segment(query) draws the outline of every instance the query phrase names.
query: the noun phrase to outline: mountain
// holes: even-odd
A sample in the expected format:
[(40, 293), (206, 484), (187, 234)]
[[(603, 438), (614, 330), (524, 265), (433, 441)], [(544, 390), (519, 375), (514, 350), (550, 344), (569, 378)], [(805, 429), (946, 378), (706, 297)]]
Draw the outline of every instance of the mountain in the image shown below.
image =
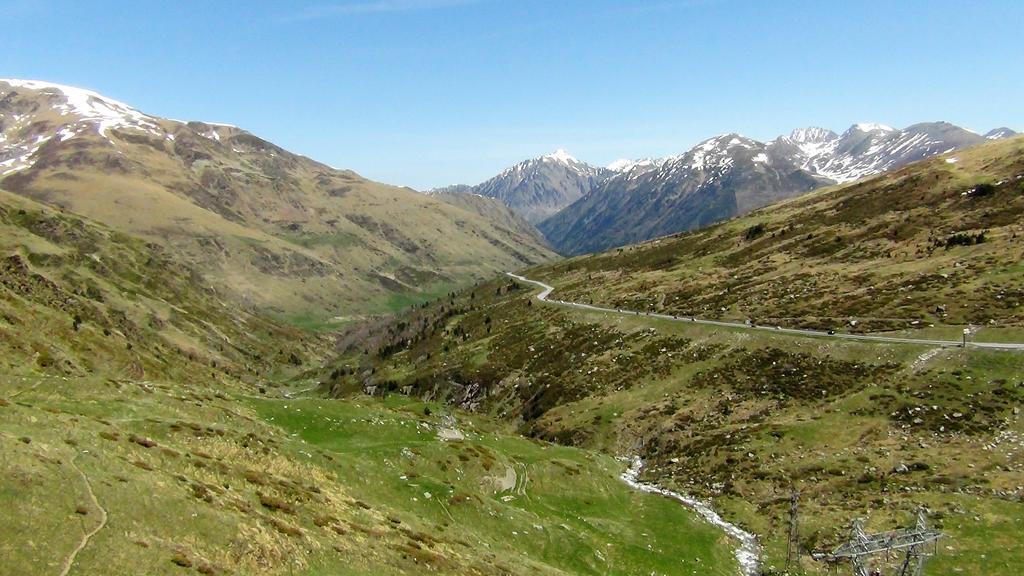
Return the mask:
[(507, 269), (544, 261), (553, 255), (543, 243), (491, 221), (480, 210), (467, 210), (411, 190), (372, 182), (351, 171), (335, 169), (283, 149), (234, 126), (200, 122), (182, 122), (152, 116), (94, 92), (36, 81), (0, 80), (0, 188), (76, 213), (125, 233), (141, 235), (170, 249), (201, 272), (204, 282), (225, 288), (239, 300), (304, 321), (386, 310)]
[(60, 209), (0, 189), (0, 351), (5, 359), (4, 375), (19, 371), (82, 378), (102, 376), (140, 380), (183, 379), (187, 382), (208, 382), (211, 387), (222, 384), (227, 388), (258, 381), (259, 374), (315, 359), (328, 350), (328, 343), (232, 301), (229, 292), (205, 285), (201, 273), (164, 246), (140, 237), (131, 236)]
[[(412, 574), (557, 576), (598, 573), (598, 565), (632, 566), (645, 573), (669, 574), (683, 556), (720, 575), (737, 573), (730, 546), (715, 528), (675, 502), (633, 490), (620, 480), (621, 467), (612, 457), (578, 449), (542, 445), (511, 433), (505, 424), (446, 410), (440, 403), (384, 403), (370, 397), (351, 403), (311, 396), (306, 372), (324, 364), (333, 342), (239, 305), (229, 292), (204, 286), (201, 273), (159, 243), (121, 232), (60, 209), (0, 190), (0, 508), (2, 575), (43, 576), (58, 573), (128, 575)], [(524, 545), (518, 534), (559, 535), (560, 547)], [(624, 529), (668, 524), (672, 531)], [(574, 521), (582, 507), (589, 506), (586, 523)], [(567, 521), (581, 528), (562, 537)], [(528, 481), (530, 510), (521, 507)]]
[(553, 247), (564, 255), (591, 252), (696, 228), (826, 185), (848, 182), (938, 154), (982, 143), (986, 138), (945, 122), (920, 123), (901, 130), (878, 124), (856, 124), (840, 135), (822, 128), (799, 129), (766, 143), (729, 133), (705, 141), (683, 154), (658, 161), (613, 164), (620, 171), (571, 205), (538, 225)]
[[(521, 273), (555, 287), (550, 300), (592, 304), (623, 313), (538, 302), (539, 287), (504, 276), (355, 332), (338, 358), (323, 370), (325, 387), (340, 398), (382, 388), (500, 417), (525, 434), (547, 441), (643, 458), (645, 480), (706, 500), (728, 521), (756, 534), (763, 547), (762, 567), (785, 565), (792, 492), (798, 491), (802, 549), (829, 550), (848, 538), (851, 519), (871, 517), (872, 532), (912, 523), (916, 509), (924, 505), (950, 545), (929, 562), (928, 573), (1015, 575), (1024, 556), (1020, 543), (1024, 353), (919, 343), (872, 342), (845, 337), (871, 333), (908, 338), (958, 340), (969, 326), (971, 341), (1020, 342), (1024, 323), (1024, 228), (1024, 137), (999, 140), (911, 164), (868, 179), (814, 191), (705, 228), (618, 249), (554, 262)], [(741, 137), (729, 137), (682, 164), (722, 165), (763, 151)], [(789, 573), (830, 574), (834, 566), (805, 559), (805, 565)], [(693, 323), (692, 318), (756, 323), (754, 328)], [(836, 331), (814, 336), (788, 333), (790, 326)], [(993, 563), (994, 554), (1014, 561)]]
[(1005, 127), (1001, 127), (992, 130), (988, 132), (984, 135), (986, 139), (993, 140), (1007, 138), (1012, 137), (1018, 134), (1018, 133), (1011, 129)]
[(623, 158), (615, 161), (609, 164), (606, 169), (613, 172), (622, 173), (629, 172), (638, 169), (644, 170), (656, 168), (664, 162), (664, 159), (645, 158), (637, 160)]
[(466, 194), (475, 194), (471, 185), (457, 184), (432, 189), (425, 192), (430, 195), (439, 195)]
[(839, 183), (846, 182), (885, 171), (930, 156), (981, 143), (985, 139), (974, 133), (945, 122), (915, 124), (903, 130), (897, 130), (881, 124), (856, 124), (840, 135), (818, 128), (796, 130), (787, 137), (781, 137), (772, 142), (778, 148), (790, 151), (794, 148), (798, 151), (792, 157), (793, 162), (806, 170)]
[(611, 178), (579, 200), (538, 226), (558, 252), (574, 254), (637, 242), (660, 235), (703, 226), (824, 185), (829, 181), (799, 168), (788, 157), (778, 157), (776, 148), (736, 134), (727, 134), (706, 140), (684, 154), (666, 159), (659, 164), (638, 165)]
[(451, 186), (443, 189), (432, 190), (430, 193), (433, 197), (469, 212), (478, 214), (497, 228), (511, 238), (518, 239), (524, 245), (537, 245), (546, 246), (546, 240), (538, 229), (513, 210), (500, 201), (467, 191), (469, 187), (457, 186)]
[(577, 200), (613, 174), (612, 170), (592, 166), (576, 159), (562, 149), (551, 154), (521, 162), (505, 170), (498, 175), (480, 184), (470, 187), (473, 193), (499, 200), (523, 216), (528, 222), (536, 224)]

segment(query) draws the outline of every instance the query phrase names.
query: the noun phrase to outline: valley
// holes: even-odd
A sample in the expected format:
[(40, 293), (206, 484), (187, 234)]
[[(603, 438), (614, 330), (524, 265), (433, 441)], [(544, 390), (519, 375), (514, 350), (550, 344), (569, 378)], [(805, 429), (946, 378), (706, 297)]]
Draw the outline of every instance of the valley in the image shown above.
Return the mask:
[[(955, 574), (998, 549), (1004, 554), (983, 564), (990, 573), (1013, 574), (1015, 533), (1019, 528), (1020, 421), (1012, 407), (1019, 406), (1020, 353), (837, 341), (739, 329), (723, 330), (659, 319), (529, 304), (535, 290), (510, 288), (505, 302), (479, 301), (480, 311), (452, 316), (451, 336), (434, 335), (374, 361), (373, 386), (444, 402), (515, 423), (526, 436), (618, 454), (640, 454), (648, 462), (643, 478), (682, 493), (710, 500), (725, 518), (758, 535), (764, 548), (764, 567), (780, 569), (784, 556), (789, 494), (794, 485), (801, 491), (803, 538), (807, 551), (828, 549), (844, 537), (850, 519), (866, 516), (876, 530), (903, 523), (917, 505), (926, 504), (948, 539), (938, 557), (929, 564), (930, 573)], [(333, 385), (334, 395), (346, 396), (366, 389), (343, 377)], [(825, 571), (805, 558), (806, 571)], [(480, 294), (502, 285), (481, 286)], [(443, 360), (430, 361), (447, 347)]]
[(7, 256), (0, 271), (0, 342), (3, 366), (0, 382), (0, 502), (8, 512), (0, 520), (1, 574), (105, 573), (190, 574), (395, 574), (429, 572), (457, 574), (671, 573), (681, 562), (714, 574), (731, 575), (737, 570), (729, 539), (675, 503), (630, 489), (620, 478), (624, 465), (610, 455), (523, 438), (504, 422), (398, 396), (341, 402), (309, 395), (319, 384), (306, 372), (326, 362), (332, 341), (321, 333), (287, 325), (261, 311), (244, 308), (216, 289), (195, 290), (198, 272), (158, 245), (13, 194), (0, 194), (0, 228)]
[[(249, 142), (258, 158), (206, 158), (206, 162), (268, 163), (287, 154), (232, 127), (158, 120), (92, 93), (33, 84), (7, 94), (7, 104), (37, 116), (3, 121), (6, 141), (49, 143), (28, 152), (19, 144), (4, 149), (14, 155), (0, 184), (0, 351), (0, 502), (8, 512), (0, 521), (1, 574), (145, 573), (150, 574), (530, 574), (675, 573), (682, 564), (692, 572), (728, 575), (738, 571), (733, 540), (679, 504), (629, 487), (621, 478), (625, 465), (612, 455), (523, 437), (505, 421), (395, 395), (344, 402), (320, 396), (315, 374), (330, 359), (339, 325), (328, 317), (344, 313), (353, 327), (383, 311), (407, 309), (474, 279), (554, 257), (532, 227), (502, 205), (487, 199), (429, 198), (286, 157), (287, 167), (351, 181), (350, 199), (365, 193), (365, 203), (292, 197), (317, 217), (296, 226), (267, 222), (269, 213), (245, 207), (260, 194), (250, 183), (239, 188), (238, 204), (217, 208), (160, 182), (158, 169), (182, 176), (178, 146), (190, 139), (205, 153), (227, 154), (216, 142), (230, 142), (235, 155)], [(389, 259), (383, 290), (367, 288), (361, 270), (341, 268), (357, 257), (347, 241), (308, 232), (327, 210), (343, 210), (346, 221), (359, 223), (369, 243), (414, 242), (415, 226), (385, 226), (384, 218), (432, 225), (456, 259), (432, 249), (423, 275)], [(345, 300), (320, 310), (308, 287), (314, 277)], [(280, 200), (282, 174), (276, 175), (263, 209)], [(138, 130), (163, 138), (138, 148)], [(127, 163), (110, 175), (112, 157)], [(415, 252), (430, 243), (418, 237)]]
[[(829, 567), (811, 560), (810, 552), (830, 550), (846, 538), (853, 518), (865, 518), (870, 532), (905, 525), (921, 505), (945, 536), (928, 567), (928, 574), (1012, 574), (1023, 559), (1014, 543), (1021, 528), (1022, 354), (1020, 210), (1024, 152), (1019, 138), (963, 150), (850, 184), (827, 188), (709, 227), (599, 254), (575, 257), (486, 282), (395, 317), (356, 328), (341, 339), (338, 358), (321, 374), (325, 390), (337, 398), (398, 393), (454, 406), (508, 422), (527, 437), (644, 460), (642, 480), (710, 502), (726, 520), (759, 537), (765, 574), (784, 571), (791, 492), (800, 492), (800, 571), (826, 574)], [(971, 330), (969, 347), (958, 346), (964, 327)]]
[(234, 126), (156, 117), (94, 92), (52, 83), (11, 79), (0, 81), (0, 503), (0, 574), (199, 574), (740, 575), (827, 574), (837, 570), (814, 557), (845, 542), (857, 518), (873, 533), (904, 525), (922, 508), (942, 535), (927, 574), (1012, 576), (1024, 561), (1024, 417), (1024, 137), (1002, 128), (982, 136), (942, 121), (897, 128), (863, 122), (842, 133), (810, 127), (764, 142), (727, 132), (675, 156), (591, 166), (562, 150), (522, 162), (475, 186), (451, 186), (422, 193), (373, 181), (294, 153)]

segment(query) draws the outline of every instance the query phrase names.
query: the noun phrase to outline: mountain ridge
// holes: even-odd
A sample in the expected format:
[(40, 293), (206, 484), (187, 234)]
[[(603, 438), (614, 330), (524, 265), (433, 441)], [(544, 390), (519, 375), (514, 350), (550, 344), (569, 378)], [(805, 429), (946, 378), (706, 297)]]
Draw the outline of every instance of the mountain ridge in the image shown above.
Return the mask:
[(453, 191), (477, 194), (500, 201), (517, 212), (531, 224), (536, 224), (567, 206), (587, 193), (596, 185), (614, 174), (612, 170), (591, 165), (577, 159), (561, 148), (552, 153), (525, 160), (507, 168), (492, 178), (473, 186), (457, 185), (435, 189), (431, 191)]
[(856, 123), (841, 134), (819, 127), (802, 128), (764, 143), (733, 133), (711, 137), (683, 153), (608, 178), (588, 194), (538, 225), (553, 247), (564, 255), (592, 252), (703, 226), (825, 185), (850, 182), (938, 154), (986, 142), (986, 138), (946, 122), (917, 123), (901, 130), (877, 123)]
[(235, 126), (202, 122), (183, 122), (150, 115), (91, 91), (42, 81), (0, 81), (0, 187), (47, 204), (58, 206), (129, 234), (139, 234), (171, 248), (202, 271), (206, 280), (228, 288), (240, 299), (286, 316), (320, 314), (330, 318), (368, 309), (382, 311), (492, 274), (510, 266), (519, 267), (553, 257), (547, 246), (488, 219), (485, 213), (463, 208), (410, 190), (369, 181), (350, 170), (339, 170), (289, 151)]

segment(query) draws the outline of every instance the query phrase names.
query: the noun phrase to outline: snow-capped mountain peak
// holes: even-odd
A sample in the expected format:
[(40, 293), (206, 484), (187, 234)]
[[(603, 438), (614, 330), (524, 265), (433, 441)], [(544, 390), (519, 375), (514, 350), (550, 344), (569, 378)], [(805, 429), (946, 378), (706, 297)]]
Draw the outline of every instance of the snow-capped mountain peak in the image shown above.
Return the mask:
[(879, 123), (856, 123), (839, 136), (834, 134), (821, 132), (813, 134), (808, 131), (794, 131), (788, 138), (781, 138), (771, 143), (782, 155), (789, 156), (794, 163), (806, 171), (842, 183), (887, 170), (917, 160), (980, 142), (981, 137), (969, 131), (945, 122), (918, 123), (901, 131)]
[[(16, 79), (0, 79), (0, 94), (4, 105), (0, 113), (0, 177), (32, 167), (38, 153), (48, 142), (59, 144), (76, 138), (97, 137), (118, 149), (118, 132), (130, 137), (142, 135), (172, 142), (181, 124), (205, 129), (199, 135), (218, 142), (227, 126), (210, 123), (192, 123), (155, 117), (144, 113), (124, 103), (90, 90), (44, 81)], [(34, 121), (41, 106), (45, 109), (45, 122)]]
[(840, 136), (833, 131), (815, 127), (802, 128), (764, 143), (731, 132), (707, 139), (681, 154), (669, 157), (663, 164), (647, 171), (622, 172), (629, 162), (617, 162), (609, 167), (621, 170), (593, 191), (540, 224), (540, 229), (560, 253), (571, 254), (601, 250), (709, 224), (828, 184), (846, 182), (896, 168), (913, 162), (984, 142), (983, 137), (946, 122), (924, 122), (898, 130), (881, 124), (867, 123), (853, 125)]
[(798, 144), (807, 144), (827, 142), (838, 138), (837, 134), (831, 130), (818, 127), (808, 127), (793, 130), (787, 138), (792, 142)]
[(1001, 127), (988, 131), (984, 136), (986, 139), (993, 140), (1012, 137), (1019, 134), (1013, 130), (1006, 127)]
[(763, 145), (756, 141), (736, 133), (727, 133), (710, 138), (701, 142), (691, 149), (683, 154), (669, 158), (666, 163), (675, 165), (676, 169), (685, 168), (691, 170), (707, 170), (727, 167), (733, 163), (733, 149), (738, 147), (748, 150), (763, 148)]
[(555, 161), (567, 164), (572, 163), (577, 163), (581, 162), (563, 149), (559, 148), (554, 152), (543, 156), (542, 159)]
[(857, 123), (851, 127), (848, 131), (856, 131), (865, 133), (880, 132), (896, 132), (896, 129), (887, 125), (879, 123)]
[(621, 158), (612, 162), (606, 166), (606, 169), (611, 170), (617, 172), (621, 172), (626, 171), (638, 162), (630, 159)]
[(606, 166), (607, 170), (620, 173), (627, 173), (637, 169), (650, 169), (661, 165), (665, 159), (645, 158), (635, 160), (622, 158), (615, 161)]
[(613, 172), (604, 168), (592, 166), (577, 159), (562, 148), (540, 157), (523, 161), (506, 169), (496, 176), (471, 188), (471, 192), (499, 200), (517, 212), (532, 223), (537, 223), (573, 202), (592, 189), (595, 185), (611, 176)]
[(93, 124), (100, 135), (107, 137), (111, 128), (131, 128), (161, 136), (165, 133), (158, 124), (156, 118), (145, 114), (123, 103), (89, 90), (52, 83), (33, 80), (0, 79), (0, 83), (5, 83), (16, 89), (20, 88), (42, 92), (55, 97), (62, 98), (63, 102), (58, 103), (52, 108), (63, 116), (70, 116), (74, 118), (73, 123), (80, 126), (72, 126), (67, 133), (69, 138), (79, 132), (82, 124)]

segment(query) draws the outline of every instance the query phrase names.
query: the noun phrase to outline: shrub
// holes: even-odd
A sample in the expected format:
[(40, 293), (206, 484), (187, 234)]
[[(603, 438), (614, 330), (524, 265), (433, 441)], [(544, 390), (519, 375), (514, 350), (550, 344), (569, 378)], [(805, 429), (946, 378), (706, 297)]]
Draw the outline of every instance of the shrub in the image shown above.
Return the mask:
[(158, 444), (153, 440), (146, 437), (140, 437), (133, 434), (129, 438), (130, 441), (146, 448), (151, 448), (156, 446)]
[(192, 567), (193, 563), (191, 559), (183, 552), (179, 551), (172, 556), (171, 561), (175, 564), (182, 567), (188, 568)]
[(294, 505), (278, 497), (271, 495), (260, 493), (258, 493), (260, 504), (264, 507), (271, 510), (284, 512), (292, 515), (295, 511)]
[(983, 231), (974, 235), (967, 233), (956, 233), (951, 235), (945, 240), (944, 245), (947, 250), (955, 246), (969, 246), (979, 244), (986, 242), (985, 232)]
[(743, 236), (746, 241), (752, 241), (763, 235), (766, 231), (766, 227), (763, 223), (759, 223), (750, 227), (745, 230)]
[(974, 186), (968, 193), (971, 197), (983, 197), (988, 196), (992, 194), (996, 191), (996, 186), (992, 184), (986, 183), (981, 183)]

